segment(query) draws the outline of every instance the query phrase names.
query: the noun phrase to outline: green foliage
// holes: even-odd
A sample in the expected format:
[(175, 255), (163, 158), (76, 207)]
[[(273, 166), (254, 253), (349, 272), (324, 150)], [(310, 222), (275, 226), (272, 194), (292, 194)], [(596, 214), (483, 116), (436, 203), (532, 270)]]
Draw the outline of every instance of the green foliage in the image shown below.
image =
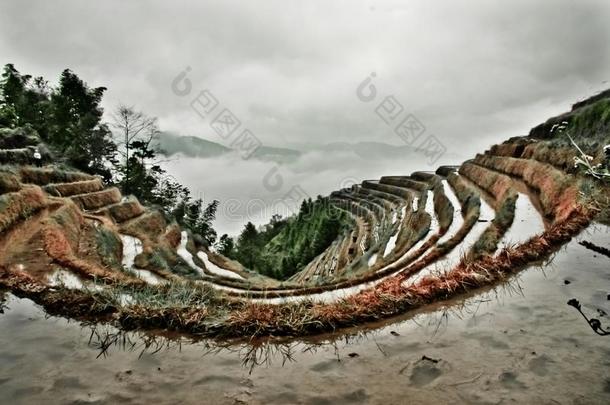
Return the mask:
[(46, 133), (47, 126), (48, 110), (50, 105), (49, 96), (49, 89), (46, 81), (41, 77), (33, 78), (29, 75), (21, 75), (12, 63), (5, 65), (0, 83), (0, 125), (12, 128), (23, 126), (27, 124), (32, 125), (35, 130), (42, 134)]
[(111, 138), (111, 133), (107, 125), (102, 122), (103, 109), (99, 106), (106, 87), (100, 87), (91, 89), (75, 74), (66, 68), (61, 74), (59, 86), (51, 95), (51, 122), (48, 139), (52, 145), (59, 149), (72, 165), (79, 169), (90, 173), (102, 175), (106, 180), (110, 180), (111, 174), (104, 163), (113, 159), (116, 146)]
[(75, 74), (67, 69), (62, 72), (58, 87), (51, 89), (42, 77), (33, 78), (29, 75), (21, 75), (11, 63), (4, 66), (0, 87), (0, 125), (11, 128), (24, 127), (28, 126), (37, 132), (52, 148), (57, 150), (72, 166), (89, 173), (102, 175), (109, 182), (111, 178), (111, 173), (106, 162), (112, 161), (116, 147), (111, 139), (109, 129), (102, 121), (103, 110), (100, 105), (105, 88), (101, 87), (91, 89)]
[(591, 105), (587, 106), (575, 111), (571, 118), (570, 117), (568, 126), (565, 131), (572, 135), (575, 139), (582, 138), (591, 141), (597, 140), (600, 141), (607, 141), (610, 137), (610, 99), (606, 98), (598, 101)]
[(35, 146), (39, 144), (41, 140), (37, 132), (27, 124), (21, 127), (11, 128), (0, 128), (0, 149), (16, 149), (25, 148), (31, 146)]
[[(610, 143), (610, 98), (606, 97), (600, 99), (576, 109), (566, 115), (554, 118), (541, 125), (548, 133), (551, 140), (555, 145), (566, 146), (571, 146), (574, 140), (586, 153), (594, 153), (599, 147)], [(568, 133), (571, 138), (570, 140), (564, 135)]]
[(353, 221), (348, 214), (329, 204), (326, 199), (319, 198), (315, 202), (310, 199), (303, 202), (297, 216), (287, 220), (283, 220), (278, 216), (274, 216), (269, 224), (264, 227), (259, 231), (252, 223), (248, 223), (239, 237), (235, 248), (230, 257), (238, 260), (245, 266), (265, 275), (283, 280), (288, 278), (300, 270), (314, 258), (325, 250), (337, 237), (341, 232), (353, 225)]
[(233, 239), (226, 234), (223, 234), (218, 241), (215, 246), (216, 251), (222, 255), (227, 256), (225, 257), (230, 257), (234, 256), (235, 243)]
[(219, 200), (214, 200), (204, 207), (202, 199), (191, 200), (190, 194), (187, 189), (182, 195), (181, 199), (178, 203), (173, 211), (173, 216), (180, 225), (192, 231), (193, 233), (202, 237), (204, 243), (208, 246), (214, 245), (217, 237), (217, 233), (213, 228), (212, 224), (216, 217), (217, 208), (219, 204)]
[(238, 239), (236, 257), (244, 266), (254, 269), (257, 267), (257, 263), (261, 249), (263, 245), (263, 238), (259, 237), (258, 231), (252, 222), (248, 222), (244, 228)]
[(96, 249), (104, 265), (115, 268), (121, 268), (121, 263), (118, 256), (117, 258), (117, 253), (121, 251), (121, 240), (115, 233), (104, 227), (98, 227), (96, 230)]

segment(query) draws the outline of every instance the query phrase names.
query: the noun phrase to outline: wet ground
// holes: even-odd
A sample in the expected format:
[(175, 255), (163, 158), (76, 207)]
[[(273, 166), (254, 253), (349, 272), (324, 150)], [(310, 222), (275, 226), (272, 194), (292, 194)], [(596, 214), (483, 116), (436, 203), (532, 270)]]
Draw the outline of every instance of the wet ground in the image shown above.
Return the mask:
[(442, 306), (370, 327), (368, 331), (353, 330), (351, 335), (340, 334), (304, 341), (261, 345), (254, 349), (245, 343), (223, 349), (214, 343), (167, 339), (144, 334), (121, 334), (107, 326), (92, 327), (60, 318), (48, 317), (28, 300), (21, 300), (7, 294), (0, 320), (0, 403), (13, 404), (62, 403), (105, 403), (314, 404), (477, 403), (610, 404), (610, 337), (595, 334), (578, 312), (565, 303), (574, 297), (582, 303), (585, 314), (599, 319), (606, 328), (610, 324), (610, 258), (586, 249), (577, 242), (585, 240), (610, 248), (610, 227), (593, 226), (567, 245), (542, 267), (531, 267), (501, 286)]

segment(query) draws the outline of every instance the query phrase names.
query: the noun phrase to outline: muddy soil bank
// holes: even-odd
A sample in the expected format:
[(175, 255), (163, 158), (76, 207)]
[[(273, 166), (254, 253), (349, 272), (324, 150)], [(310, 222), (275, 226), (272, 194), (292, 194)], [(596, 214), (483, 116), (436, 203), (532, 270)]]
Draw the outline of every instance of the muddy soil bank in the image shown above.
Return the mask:
[(545, 265), (525, 270), (509, 282), (491, 290), (387, 322), (309, 340), (263, 344), (254, 349), (246, 343), (223, 348), (212, 342), (168, 339), (135, 333), (122, 334), (107, 326), (88, 326), (47, 315), (28, 300), (21, 300), (7, 294), (0, 317), (0, 403), (15, 404), (57, 403), (88, 403), (171, 404), (175, 403), (232, 404), (339, 404), (450, 403), (487, 404), (513, 403), (568, 404), (610, 404), (610, 338), (596, 335), (576, 310), (565, 303), (573, 297), (580, 301), (586, 314), (599, 319), (605, 328), (610, 325), (610, 259), (579, 244), (583, 239), (604, 247), (610, 246), (610, 228), (594, 224), (563, 248)]

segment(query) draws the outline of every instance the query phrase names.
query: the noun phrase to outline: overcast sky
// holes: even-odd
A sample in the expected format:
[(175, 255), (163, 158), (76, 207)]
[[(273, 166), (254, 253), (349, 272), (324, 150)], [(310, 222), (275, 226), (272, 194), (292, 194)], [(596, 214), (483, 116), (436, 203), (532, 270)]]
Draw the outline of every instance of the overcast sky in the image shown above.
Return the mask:
[[(120, 102), (133, 105), (158, 118), (165, 129), (221, 141), (189, 107), (190, 98), (173, 95), (170, 85), (174, 77), (189, 65), (193, 91), (208, 89), (266, 144), (282, 146), (339, 141), (375, 141), (398, 144), (402, 141), (374, 113), (376, 102), (391, 94), (449, 148), (467, 156), (509, 136), (521, 134), (550, 115), (567, 109), (571, 103), (606, 87), (610, 69), (610, 3), (606, 1), (568, 0), (491, 2), (487, 1), (286, 1), (80, 1), (21, 1), (3, 1), (0, 6), (0, 60), (14, 63), (20, 71), (47, 77), (53, 84), (63, 68), (69, 67), (91, 85), (109, 87), (104, 103), (108, 111)], [(356, 87), (373, 71), (379, 99), (367, 104), (356, 97)]]

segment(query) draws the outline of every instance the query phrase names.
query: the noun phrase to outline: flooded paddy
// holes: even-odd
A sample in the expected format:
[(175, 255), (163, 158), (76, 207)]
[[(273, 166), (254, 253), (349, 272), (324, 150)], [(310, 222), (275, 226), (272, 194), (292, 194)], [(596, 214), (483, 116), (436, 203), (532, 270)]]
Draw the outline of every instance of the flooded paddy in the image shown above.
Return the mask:
[(556, 404), (605, 404), (610, 402), (610, 337), (596, 335), (577, 311), (566, 304), (569, 299), (578, 298), (585, 314), (601, 321), (603, 327), (610, 327), (610, 258), (589, 250), (577, 242), (585, 240), (606, 248), (610, 243), (610, 228), (595, 224), (566, 245), (541, 267), (530, 267), (502, 285), (378, 324), (299, 341), (216, 342), (138, 333), (121, 333), (106, 325), (87, 325), (57, 317), (49, 317), (32, 302), (4, 293), (0, 321), (0, 402), (14, 404), (59, 403), (103, 403), (318, 404), (465, 403), (474, 404), (525, 403)]

